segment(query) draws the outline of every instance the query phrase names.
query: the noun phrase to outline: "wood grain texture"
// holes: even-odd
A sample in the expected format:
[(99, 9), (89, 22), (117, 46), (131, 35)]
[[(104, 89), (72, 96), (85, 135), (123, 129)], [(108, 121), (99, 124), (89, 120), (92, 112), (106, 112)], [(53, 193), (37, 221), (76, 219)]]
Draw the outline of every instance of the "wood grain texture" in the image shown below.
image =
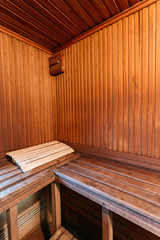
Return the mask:
[(136, 155), (148, 157), (148, 159), (141, 158), (147, 163), (160, 165), (159, 156), (160, 158), (159, 145), (160, 141), (159, 136), (159, 111), (160, 113), (159, 94), (159, 52), (158, 48), (160, 23), (159, 19), (160, 11), (160, 3), (157, 2), (133, 14), (86, 38), (63, 50), (63, 53), (66, 59), (66, 71), (55, 80), (56, 84), (56, 91), (61, 96), (57, 96), (57, 111), (58, 121), (56, 122), (57, 132), (62, 133), (58, 135), (60, 141), (98, 148), (102, 150), (107, 150), (122, 152), (131, 154), (131, 158)]
[[(101, 205), (111, 211), (125, 218), (151, 232), (160, 237), (159, 225), (160, 227), (160, 220), (159, 201), (157, 197), (159, 196), (159, 172), (136, 167), (134, 166), (116, 162), (104, 159), (87, 157), (80, 158), (54, 170), (57, 181), (72, 190), (77, 192)], [(104, 231), (104, 239), (112, 239), (111, 223), (108, 216), (108, 231)], [(107, 225), (107, 215), (105, 219), (106, 212), (104, 212), (104, 221)], [(105, 223), (102, 229), (105, 230)]]
[(102, 207), (102, 229), (103, 233), (102, 234), (103, 240), (113, 240), (113, 225), (112, 212), (111, 212), (107, 209), (104, 207)]
[(137, 3), (140, 3), (140, 0), (131, 1), (123, 0), (116, 2), (114, 0), (106, 1), (101, 1), (97, 0), (87, 1), (74, 0), (70, 1), (69, 0), (55, 1), (56, 0), (48, 1), (38, 0), (34, 1), (30, 0), (20, 1), (12, 0), (14, 1), (5, 0), (7, 1), (2, 0), (0, 4), (0, 9), (1, 13), (0, 20), (1, 25), (15, 32), (52, 51), (56, 48), (66, 43), (81, 34), (114, 16), (118, 13), (127, 9), (128, 9)]
[(7, 218), (8, 232), (8, 239), (11, 240), (17, 240), (19, 239), (18, 232), (18, 220), (17, 209), (17, 205), (16, 205), (11, 208), (7, 210), (6, 214)]
[(6, 152), (42, 143), (53, 140), (55, 132), (53, 129), (53, 121), (52, 123), (53, 116), (52, 101), (52, 79), (49, 75), (48, 66), (48, 59), (50, 55), (36, 48), (22, 42), (4, 33), (0, 33), (0, 106), (0, 155), (5, 156)]
[[(62, 194), (62, 222), (63, 226), (67, 228), (73, 234), (77, 233), (77, 238), (81, 240), (102, 240), (102, 207), (94, 202), (84, 197), (79, 194), (68, 189), (62, 185), (61, 188)], [(131, 222), (113, 213), (113, 230), (114, 240), (129, 240), (133, 239), (150, 240), (157, 240), (160, 238)]]

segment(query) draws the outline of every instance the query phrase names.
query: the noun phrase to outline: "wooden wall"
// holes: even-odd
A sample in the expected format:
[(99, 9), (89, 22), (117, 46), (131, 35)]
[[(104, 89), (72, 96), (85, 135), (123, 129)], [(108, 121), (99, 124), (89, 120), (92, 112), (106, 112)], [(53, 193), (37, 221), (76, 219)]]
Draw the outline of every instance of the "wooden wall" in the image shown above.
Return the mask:
[[(53, 119), (57, 130), (56, 134), (56, 138), (62, 141), (80, 146), (82, 150), (89, 149), (92, 151), (107, 153), (112, 151), (117, 156), (125, 157), (151, 164), (160, 165), (160, 59), (160, 0), (138, 12), (122, 19), (61, 51), (64, 55), (65, 61), (65, 72), (55, 78), (54, 82), (55, 86), (53, 94), (54, 110), (57, 105), (57, 118)], [(101, 239), (101, 208), (95, 204), (62, 187), (62, 214), (63, 224), (73, 232), (79, 233), (79, 239)], [(118, 240), (145, 239), (155, 240), (159, 238), (124, 219), (114, 215), (114, 239)]]
[(4, 33), (0, 32), (0, 158), (3, 158), (6, 152), (14, 149), (18, 149), (37, 144), (49, 141), (54, 139), (53, 123), (52, 119), (54, 118), (52, 106), (52, 86), (51, 77), (49, 76), (48, 63), (49, 54), (39, 49), (34, 47)]
[(63, 141), (77, 144), (127, 153), (152, 158), (159, 166), (160, 148), (160, 51), (160, 1), (157, 2), (136, 13), (124, 18), (86, 38), (62, 50), (65, 60), (65, 73), (57, 76), (55, 80), (56, 87), (57, 119), (56, 125), (58, 134), (57, 138)]

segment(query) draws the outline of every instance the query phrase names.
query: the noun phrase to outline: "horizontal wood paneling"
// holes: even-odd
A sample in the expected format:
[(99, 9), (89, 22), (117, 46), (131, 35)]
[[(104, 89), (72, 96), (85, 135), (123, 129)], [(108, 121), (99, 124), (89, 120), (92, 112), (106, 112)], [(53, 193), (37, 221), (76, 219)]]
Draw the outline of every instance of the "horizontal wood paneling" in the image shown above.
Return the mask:
[(53, 124), (52, 93), (51, 89), (52, 87), (52, 78), (49, 76), (48, 63), (49, 54), (16, 39), (4, 33), (0, 32), (0, 154), (1, 158), (9, 151), (53, 140), (54, 138)]
[(159, 1), (142, 10), (122, 19), (110, 26), (101, 30), (63, 50), (65, 61), (65, 70), (64, 74), (57, 76), (55, 81), (57, 96), (57, 125), (58, 139), (65, 142), (87, 146), (132, 154), (152, 158), (151, 161), (154, 165), (154, 160), (156, 157), (155, 164), (159, 164), (160, 150), (160, 133), (159, 116), (160, 112), (159, 95), (160, 84), (159, 80), (160, 76), (159, 68), (160, 54), (158, 44), (160, 41), (160, 1)]

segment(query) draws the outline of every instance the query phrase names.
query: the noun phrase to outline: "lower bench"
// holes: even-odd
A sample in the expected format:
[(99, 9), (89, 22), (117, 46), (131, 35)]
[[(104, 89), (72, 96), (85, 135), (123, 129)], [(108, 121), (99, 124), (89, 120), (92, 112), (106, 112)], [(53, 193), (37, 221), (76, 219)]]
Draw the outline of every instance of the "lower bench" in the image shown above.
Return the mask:
[(60, 227), (56, 232), (50, 239), (51, 240), (77, 240), (70, 232), (63, 227)]
[(114, 161), (99, 158), (87, 157), (79, 157), (79, 158), (63, 166), (54, 170), (56, 177), (56, 181), (63, 185), (80, 194), (94, 201), (102, 206), (102, 220), (103, 240), (113, 240), (113, 233), (112, 212), (113, 212), (127, 219), (160, 237), (160, 172), (130, 165)]

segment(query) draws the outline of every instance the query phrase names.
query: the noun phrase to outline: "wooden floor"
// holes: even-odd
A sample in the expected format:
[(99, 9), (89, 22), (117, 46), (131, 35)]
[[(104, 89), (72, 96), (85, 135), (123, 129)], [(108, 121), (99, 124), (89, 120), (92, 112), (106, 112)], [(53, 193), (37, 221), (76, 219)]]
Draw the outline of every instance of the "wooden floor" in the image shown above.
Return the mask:
[(45, 240), (45, 238), (42, 231), (41, 227), (39, 226), (38, 228), (34, 229), (34, 231), (28, 235), (23, 238), (22, 240), (33, 240), (31, 239), (38, 240)]
[(39, 226), (35, 229), (29, 234), (22, 239), (23, 240), (50, 240), (48, 239), (53, 240), (61, 239), (70, 240), (77, 240), (70, 232), (63, 227), (60, 227), (60, 229), (58, 229), (56, 233), (50, 238), (49, 233), (48, 236), (46, 232), (44, 235), (44, 231), (43, 231), (41, 226)]

